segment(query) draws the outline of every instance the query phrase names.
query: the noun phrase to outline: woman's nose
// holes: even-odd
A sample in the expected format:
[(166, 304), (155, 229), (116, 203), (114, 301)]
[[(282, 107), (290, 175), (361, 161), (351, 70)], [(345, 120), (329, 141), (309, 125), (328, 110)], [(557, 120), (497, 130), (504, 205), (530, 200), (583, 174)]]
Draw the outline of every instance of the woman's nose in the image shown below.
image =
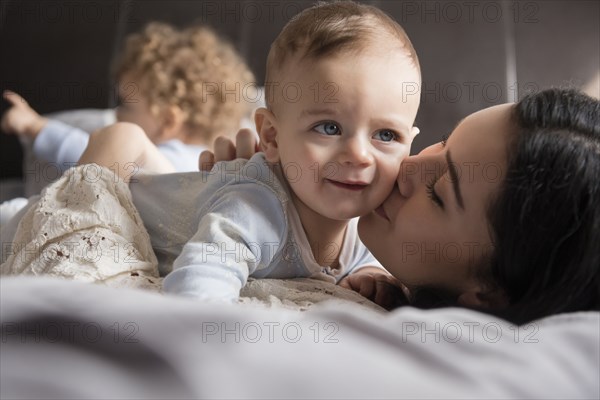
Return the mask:
[(397, 181), (397, 185), (401, 195), (406, 198), (410, 197), (418, 186), (419, 182), (420, 165), (417, 156), (409, 156), (404, 159), (401, 164), (399, 173)]
[(439, 179), (443, 174), (445, 170), (445, 166), (440, 160), (439, 152), (431, 152), (429, 148), (416, 155), (410, 156), (404, 159), (401, 164), (399, 176), (397, 181), (400, 192), (403, 196), (408, 197), (412, 195), (417, 191), (424, 190), (429, 182)]

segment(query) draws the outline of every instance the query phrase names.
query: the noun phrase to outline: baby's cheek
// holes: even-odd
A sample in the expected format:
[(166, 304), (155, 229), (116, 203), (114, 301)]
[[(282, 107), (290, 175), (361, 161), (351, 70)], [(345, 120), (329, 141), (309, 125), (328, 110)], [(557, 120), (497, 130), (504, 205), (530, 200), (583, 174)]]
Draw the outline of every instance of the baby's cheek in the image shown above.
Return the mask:
[(382, 167), (380, 171), (380, 177), (383, 184), (388, 194), (392, 190), (393, 186), (396, 182), (400, 171), (401, 161), (404, 157), (399, 160), (398, 158), (391, 160)]
[(396, 174), (398, 174), (402, 163), (410, 154), (411, 145), (410, 144), (402, 146), (404, 147), (400, 155), (395, 164), (396, 168)]
[(381, 205), (386, 199), (392, 191), (396, 182), (397, 174), (389, 174), (386, 176), (382, 176), (373, 184), (370, 199), (370, 204), (368, 205), (371, 210), (373, 210)]

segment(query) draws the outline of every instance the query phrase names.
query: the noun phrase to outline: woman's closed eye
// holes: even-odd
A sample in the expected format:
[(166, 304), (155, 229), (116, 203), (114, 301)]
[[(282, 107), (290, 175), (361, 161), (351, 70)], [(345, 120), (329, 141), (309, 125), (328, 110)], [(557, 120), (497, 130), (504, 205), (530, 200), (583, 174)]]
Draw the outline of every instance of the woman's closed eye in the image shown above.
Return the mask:
[(341, 133), (341, 129), (340, 129), (338, 124), (334, 122), (329, 121), (327, 122), (323, 122), (316, 125), (311, 128), (315, 131), (324, 135), (331, 136), (335, 135), (339, 135)]
[(435, 190), (435, 185), (438, 181), (440, 177), (433, 177), (426, 185), (426, 191), (428, 196), (436, 205), (442, 209), (444, 209), (444, 204), (441, 198), (437, 193)]

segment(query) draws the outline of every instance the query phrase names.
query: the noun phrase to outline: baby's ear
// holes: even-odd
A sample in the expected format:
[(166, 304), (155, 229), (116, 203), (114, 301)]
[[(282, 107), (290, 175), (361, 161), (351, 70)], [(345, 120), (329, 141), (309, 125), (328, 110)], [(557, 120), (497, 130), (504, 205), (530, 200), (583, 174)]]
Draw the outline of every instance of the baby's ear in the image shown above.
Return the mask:
[(414, 126), (413, 126), (411, 130), (411, 136), (413, 140), (420, 132), (420, 129), (418, 127)]
[(180, 139), (184, 138), (184, 129), (187, 117), (187, 114), (178, 106), (173, 105), (164, 109), (160, 117), (162, 131), (160, 137), (164, 141), (175, 139)]
[(260, 137), (260, 150), (265, 153), (266, 160), (273, 163), (279, 161), (279, 156), (277, 140), (277, 122), (275, 117), (272, 112), (265, 108), (258, 108), (255, 113), (255, 119), (256, 129)]

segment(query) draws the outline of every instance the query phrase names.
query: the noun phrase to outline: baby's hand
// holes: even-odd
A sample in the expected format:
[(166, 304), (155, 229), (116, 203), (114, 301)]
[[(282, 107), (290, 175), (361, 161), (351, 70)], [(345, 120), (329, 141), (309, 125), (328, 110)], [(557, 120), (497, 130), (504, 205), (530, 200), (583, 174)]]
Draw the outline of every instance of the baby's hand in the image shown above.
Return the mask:
[(240, 129), (236, 136), (236, 145), (228, 138), (219, 136), (215, 141), (214, 146), (214, 153), (208, 150), (201, 153), (199, 159), (199, 169), (202, 171), (210, 171), (216, 162), (233, 160), (237, 158), (250, 159), (255, 153), (259, 151), (258, 138), (256, 133), (248, 129)]
[(26, 100), (16, 93), (8, 90), (3, 92), (3, 98), (11, 104), (11, 108), (4, 114), (0, 122), (0, 126), (4, 132), (21, 136), (25, 136), (34, 140), (48, 121), (48, 120), (40, 115), (30, 107)]
[(407, 288), (403, 285), (394, 277), (385, 271), (375, 267), (366, 267), (346, 277), (339, 282), (340, 286), (353, 290), (379, 305), (389, 310), (409, 303), (407, 298), (408, 292)]

